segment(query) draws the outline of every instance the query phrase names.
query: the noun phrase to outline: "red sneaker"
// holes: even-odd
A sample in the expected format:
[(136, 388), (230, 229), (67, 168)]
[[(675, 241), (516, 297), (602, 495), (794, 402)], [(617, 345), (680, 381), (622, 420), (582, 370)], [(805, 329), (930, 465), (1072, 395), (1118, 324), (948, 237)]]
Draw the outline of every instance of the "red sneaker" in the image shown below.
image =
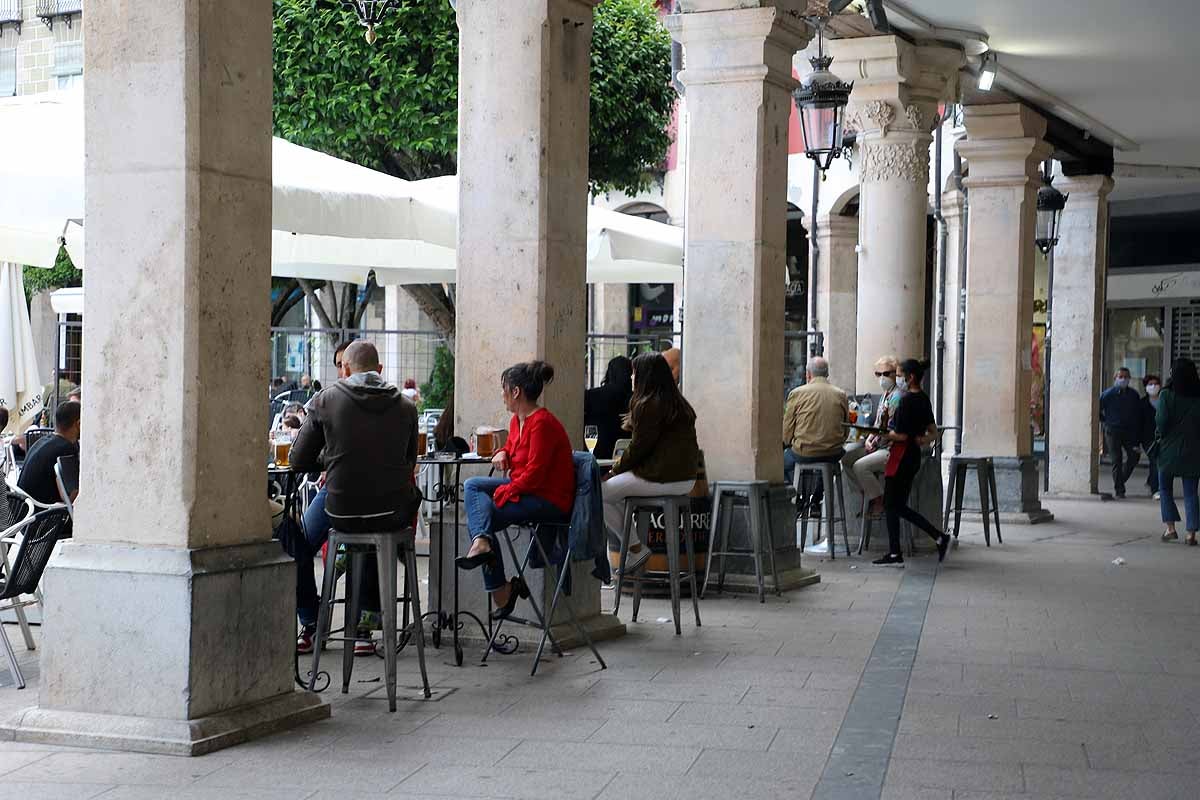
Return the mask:
[(300, 632), (297, 641), (296, 652), (301, 655), (310, 654), (314, 651), (315, 628), (311, 628), (303, 627)]
[(354, 641), (354, 653), (355, 657), (362, 657), (373, 656), (376, 654), (375, 643), (370, 637), (370, 631), (365, 632), (358, 632), (360, 637), (364, 636), (367, 638), (359, 638)]

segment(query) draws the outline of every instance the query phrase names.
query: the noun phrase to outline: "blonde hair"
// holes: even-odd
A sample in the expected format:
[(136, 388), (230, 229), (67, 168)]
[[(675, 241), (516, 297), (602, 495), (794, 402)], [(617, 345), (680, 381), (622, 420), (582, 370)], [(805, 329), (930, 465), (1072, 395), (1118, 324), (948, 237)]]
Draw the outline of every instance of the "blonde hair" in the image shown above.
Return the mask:
[(896, 356), (886, 355), (878, 358), (874, 366), (877, 368), (882, 367), (890, 367), (892, 371), (897, 371), (899, 368), (899, 361)]

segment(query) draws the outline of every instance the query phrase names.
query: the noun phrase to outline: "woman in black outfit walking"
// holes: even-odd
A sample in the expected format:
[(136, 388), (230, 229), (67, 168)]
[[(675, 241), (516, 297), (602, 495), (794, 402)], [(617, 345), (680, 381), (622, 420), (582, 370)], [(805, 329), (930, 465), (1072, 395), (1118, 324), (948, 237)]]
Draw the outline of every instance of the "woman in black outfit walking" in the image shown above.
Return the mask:
[(902, 519), (918, 527), (934, 539), (937, 545), (939, 562), (944, 560), (951, 538), (948, 534), (940, 532), (921, 514), (908, 506), (909, 493), (921, 465), (921, 446), (936, 436), (936, 426), (933, 412), (928, 396), (922, 391), (921, 382), (928, 367), (927, 363), (909, 358), (900, 365), (898, 383), (904, 392), (895, 413), (893, 430), (886, 435), (893, 444), (885, 474), (884, 505), (889, 537), (889, 555), (874, 561), (874, 565), (903, 567), (904, 563), (900, 543), (900, 523)]

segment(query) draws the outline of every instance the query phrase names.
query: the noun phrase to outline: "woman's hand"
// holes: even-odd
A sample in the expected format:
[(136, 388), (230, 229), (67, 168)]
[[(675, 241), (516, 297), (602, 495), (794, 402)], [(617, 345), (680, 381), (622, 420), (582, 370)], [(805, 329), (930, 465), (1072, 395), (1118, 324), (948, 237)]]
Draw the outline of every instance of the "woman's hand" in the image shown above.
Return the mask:
[(492, 458), (491, 462), (494, 468), (502, 472), (508, 472), (510, 468), (509, 456), (505, 450), (499, 450)]

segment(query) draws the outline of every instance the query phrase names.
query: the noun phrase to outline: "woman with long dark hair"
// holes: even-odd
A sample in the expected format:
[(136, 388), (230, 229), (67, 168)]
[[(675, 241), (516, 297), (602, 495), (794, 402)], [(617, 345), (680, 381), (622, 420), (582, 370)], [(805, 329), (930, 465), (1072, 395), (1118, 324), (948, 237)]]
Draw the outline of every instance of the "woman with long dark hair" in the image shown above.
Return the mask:
[[(696, 434), (696, 413), (681, 393), (666, 359), (660, 353), (643, 353), (633, 360), (633, 389), (626, 426), (631, 433), (631, 444), (614, 465), (603, 487), (604, 518), (610, 535), (619, 543), (624, 521), (624, 501), (626, 497), (646, 496), (687, 495), (694, 489), (699, 467), (699, 450)], [(649, 548), (642, 545), (635, 531), (631, 531), (630, 549), (625, 572), (631, 575), (643, 567), (650, 556)]]
[(894, 416), (894, 425), (886, 437), (892, 444), (885, 474), (884, 507), (889, 537), (889, 554), (872, 562), (880, 566), (904, 566), (900, 543), (900, 523), (902, 519), (916, 526), (936, 541), (939, 561), (944, 560), (950, 541), (950, 535), (939, 531), (921, 514), (907, 505), (910, 491), (921, 466), (922, 446), (936, 437), (937, 431), (933, 411), (928, 397), (922, 390), (921, 383), (928, 368), (928, 363), (909, 358), (900, 365), (898, 380), (903, 392)]
[(1160, 394), (1156, 414), (1156, 462), (1159, 469), (1160, 515), (1167, 529), (1162, 536), (1163, 542), (1178, 540), (1176, 525), (1180, 518), (1173, 494), (1175, 478), (1180, 478), (1183, 488), (1188, 545), (1197, 545), (1197, 532), (1200, 527), (1200, 500), (1197, 495), (1200, 482), (1200, 380), (1195, 362), (1182, 357), (1173, 363), (1170, 379)]
[(467, 554), (457, 560), (458, 568), (467, 570), (482, 567), (485, 588), (492, 596), (497, 608), (492, 615), (494, 619), (503, 619), (512, 613), (518, 597), (529, 597), (529, 589), (519, 577), (507, 581), (500, 546), (494, 534), (512, 525), (521, 523), (566, 522), (572, 512), (576, 486), (572, 446), (562, 423), (538, 403), (545, 385), (553, 380), (554, 369), (542, 360), (513, 365), (502, 373), (501, 382), (505, 409), (512, 413), (508, 439), (492, 459), (493, 467), (508, 477), (474, 477), (466, 480), (464, 502), (472, 545)]
[(616, 441), (622, 438), (622, 422), (628, 412), (632, 393), (632, 363), (626, 356), (617, 356), (609, 361), (601, 386), (586, 390), (584, 406), (584, 424), (596, 426), (598, 435), (593, 454), (597, 459), (611, 459)]

